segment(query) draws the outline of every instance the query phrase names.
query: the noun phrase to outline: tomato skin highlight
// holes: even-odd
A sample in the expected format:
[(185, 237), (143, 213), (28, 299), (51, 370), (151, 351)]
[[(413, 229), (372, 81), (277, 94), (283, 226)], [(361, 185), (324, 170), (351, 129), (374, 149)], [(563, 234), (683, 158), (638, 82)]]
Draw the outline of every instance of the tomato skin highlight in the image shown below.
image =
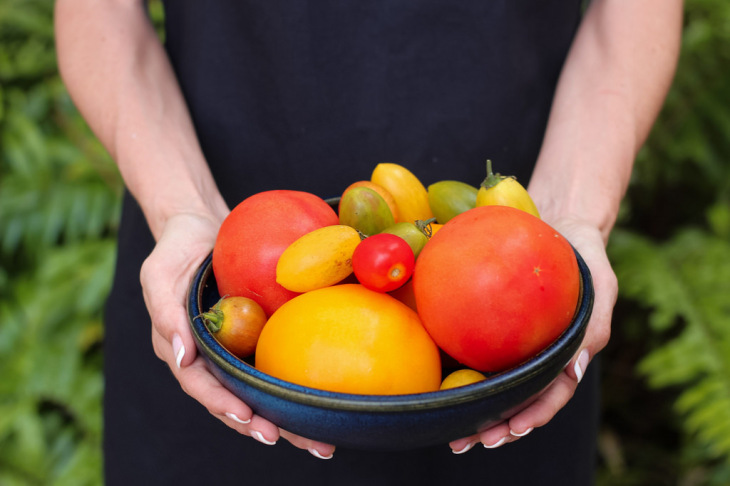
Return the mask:
[(381, 233), (369, 237), (362, 241), (354, 251), (352, 261), (354, 273), (360, 283), (368, 289), (380, 292), (390, 292), (404, 285), (410, 278), (413, 272), (415, 261), (413, 250), (405, 240), (398, 236), (388, 233)]
[(454, 218), (432, 237), (417, 260), (413, 278), (416, 304), (424, 325), (441, 349), (466, 366), (482, 372), (498, 372), (514, 366), (542, 350), (559, 336), (571, 322), (577, 305), (580, 289), (580, 276), (574, 251), (568, 241), (545, 222), (521, 210), (504, 206), (485, 206), (472, 209)]
[(303, 235), (321, 227), (338, 224), (338, 217), (334, 210), (321, 198), (311, 193), (287, 190), (272, 190), (254, 194), (238, 204), (224, 220), (219, 230), (213, 251), (212, 264), (220, 295), (249, 297), (262, 306), (267, 315), (271, 315), (278, 307), (298, 294), (286, 289), (276, 282), (276, 268), (279, 257), (290, 244)]

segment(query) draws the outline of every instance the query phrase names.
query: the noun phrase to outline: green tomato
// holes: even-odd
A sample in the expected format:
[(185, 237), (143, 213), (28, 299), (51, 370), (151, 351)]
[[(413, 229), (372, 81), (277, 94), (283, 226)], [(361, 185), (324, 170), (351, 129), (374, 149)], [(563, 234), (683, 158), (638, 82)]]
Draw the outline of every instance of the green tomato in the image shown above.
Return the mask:
[(431, 184), (428, 188), (428, 198), (431, 209), (438, 223), (443, 224), (447, 222), (455, 216), (475, 207), (478, 190), (477, 188), (463, 182), (450, 180), (445, 180)]
[(399, 222), (385, 229), (383, 233), (393, 234), (400, 237), (406, 241), (413, 251), (415, 257), (417, 258), (419, 254), (429, 239), (424, 230), (419, 228), (419, 225), (424, 228), (427, 224), (419, 221), (415, 223), (407, 222)]
[(372, 189), (364, 187), (356, 187), (344, 193), (341, 199), (339, 207), (339, 221), (341, 225), (351, 226), (366, 236), (373, 235), (379, 233), (388, 227), (394, 224), (394, 217), (385, 199)]

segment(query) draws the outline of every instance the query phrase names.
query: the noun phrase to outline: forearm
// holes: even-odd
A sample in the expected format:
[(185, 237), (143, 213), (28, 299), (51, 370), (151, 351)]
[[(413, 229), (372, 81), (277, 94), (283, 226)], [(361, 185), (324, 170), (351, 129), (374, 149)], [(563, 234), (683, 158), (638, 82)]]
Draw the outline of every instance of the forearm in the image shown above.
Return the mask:
[(619, 0), (594, 0), (580, 28), (561, 75), (541, 152), (528, 189), (546, 219), (571, 218), (589, 222), (600, 229), (605, 242), (615, 221), (620, 202), (628, 184), (635, 156), (646, 138), (666, 96), (676, 66), (681, 30), (682, 4), (681, 0), (643, 0), (639, 2)]
[(80, 0), (60, 0), (56, 6), (56, 35), (60, 71), (74, 101), (95, 133), (117, 163), (128, 188), (139, 202), (155, 237), (159, 236), (168, 218), (179, 213), (207, 214), (214, 218), (222, 218), (228, 209), (220, 196), (201, 150), (187, 109), (169, 61), (147, 17), (142, 2), (100, 2)]

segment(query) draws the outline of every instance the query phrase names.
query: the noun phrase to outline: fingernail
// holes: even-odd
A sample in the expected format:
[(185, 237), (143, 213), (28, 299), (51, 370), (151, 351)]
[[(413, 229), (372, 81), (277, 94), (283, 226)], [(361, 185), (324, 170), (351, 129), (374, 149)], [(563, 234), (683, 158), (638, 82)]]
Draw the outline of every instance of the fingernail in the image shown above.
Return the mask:
[(308, 449), (309, 452), (314, 456), (320, 459), (324, 459), (325, 460), (333, 458), (333, 453), (328, 454), (330, 455), (325, 456), (315, 449)]
[(510, 434), (517, 437), (523, 437), (527, 435), (531, 432), (532, 432), (534, 428), (532, 427), (521, 433), (517, 433), (511, 430), (510, 429)]
[(182, 341), (181, 336), (177, 333), (173, 335), (172, 342), (173, 352), (174, 352), (177, 368), (180, 368), (181, 362), (185, 354), (185, 348)]
[(261, 432), (257, 431), (251, 431), (252, 436), (257, 440), (262, 443), (268, 445), (275, 445), (277, 441), (270, 441), (264, 438), (264, 437)]
[(501, 446), (505, 443), (507, 438), (506, 437), (502, 437), (499, 441), (491, 445), (484, 444), (484, 447), (490, 449), (492, 449), (497, 448)]
[(453, 450), (451, 451), (455, 454), (461, 454), (465, 453), (471, 449), (472, 449), (475, 444), (474, 442), (469, 442), (471, 443), (467, 443), (461, 450)]
[(583, 377), (589, 361), (589, 356), (587, 350), (583, 349), (580, 354), (578, 358), (575, 363), (574, 367), (574, 371), (576, 375), (578, 384), (580, 383)]
[(232, 413), (225, 413), (225, 416), (234, 421), (240, 424), (247, 424), (251, 422), (251, 419), (241, 420), (236, 414)]

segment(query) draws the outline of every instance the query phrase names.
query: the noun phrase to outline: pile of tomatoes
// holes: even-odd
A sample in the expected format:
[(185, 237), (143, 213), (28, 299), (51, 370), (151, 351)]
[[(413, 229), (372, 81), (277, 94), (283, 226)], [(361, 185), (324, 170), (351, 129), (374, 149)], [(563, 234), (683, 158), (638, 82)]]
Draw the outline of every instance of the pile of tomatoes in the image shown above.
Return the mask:
[[(570, 324), (578, 299), (580, 282), (576, 259), (570, 243), (540, 218), (536, 207), (523, 187), (513, 178), (493, 174), (488, 161), (487, 177), (479, 188), (459, 181), (440, 181), (425, 187), (414, 174), (400, 164), (378, 163), (369, 180), (355, 182), (342, 192), (336, 212), (330, 203), (310, 193), (286, 190), (260, 192), (242, 201), (222, 223), (213, 252), (213, 268), (220, 295), (226, 296), (203, 317), (222, 344), (242, 359), (256, 353), (257, 342), (267, 331), (267, 322), (278, 322), (277, 311), (299, 296), (336, 286), (355, 285), (387, 297), (414, 315), (428, 339), (433, 341), (441, 356), (470, 370), (471, 381), (485, 377), (480, 372), (497, 372), (518, 364), (546, 347)], [(326, 308), (300, 319), (312, 328), (311, 319), (326, 319)], [(379, 309), (373, 309), (373, 330), (377, 324)], [(312, 347), (328, 338), (314, 336)], [(337, 324), (329, 324), (322, 333), (328, 334)], [(381, 307), (390, 307), (391, 300), (381, 301)], [(287, 321), (298, 320), (289, 311)]]

